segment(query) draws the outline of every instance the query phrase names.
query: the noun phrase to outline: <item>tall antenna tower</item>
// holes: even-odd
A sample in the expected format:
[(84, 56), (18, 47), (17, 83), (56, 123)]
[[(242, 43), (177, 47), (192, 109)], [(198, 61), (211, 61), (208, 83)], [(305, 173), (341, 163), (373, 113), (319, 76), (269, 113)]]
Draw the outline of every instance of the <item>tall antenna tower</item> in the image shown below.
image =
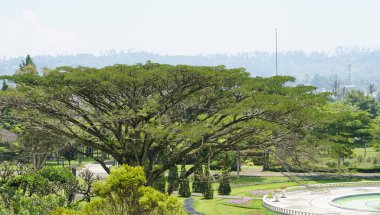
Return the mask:
[(352, 81), (352, 77), (351, 64), (348, 64), (348, 68), (347, 66), (348, 71), (348, 75), (347, 80), (348, 78), (348, 84), (351, 85)]
[(276, 77), (278, 74), (278, 48), (277, 33), (277, 27), (275, 30), (275, 39), (276, 47), (275, 60), (276, 62), (275, 61), (276, 65)]

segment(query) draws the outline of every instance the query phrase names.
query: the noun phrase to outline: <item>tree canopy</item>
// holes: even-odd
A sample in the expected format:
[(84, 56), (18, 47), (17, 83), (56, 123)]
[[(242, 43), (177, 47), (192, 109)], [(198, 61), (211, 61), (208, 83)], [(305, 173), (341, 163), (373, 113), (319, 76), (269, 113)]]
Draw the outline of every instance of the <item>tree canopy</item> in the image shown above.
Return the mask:
[[(89, 146), (111, 155), (121, 164), (127, 164), (135, 166), (143, 166), (149, 184), (171, 167), (184, 161), (211, 146), (213, 155), (240, 147), (252, 147), (248, 144), (279, 143), (288, 136), (301, 131), (312, 124), (310, 119), (316, 106), (325, 102), (324, 95), (313, 93), (315, 87), (305, 86), (288, 87), (287, 82), (295, 81), (293, 77), (277, 76), (269, 78), (251, 77), (243, 68), (227, 69), (222, 66), (211, 67), (179, 65), (175, 66), (149, 62), (145, 64), (108, 66), (100, 69), (81, 67), (60, 67), (43, 76), (30, 73), (22, 73), (6, 78), (11, 79), (17, 84), (16, 88), (1, 92), (0, 97), (1, 105), (16, 110), (19, 116), (40, 128), (45, 128), (58, 137), (68, 138), (71, 144)], [(189, 175), (200, 165), (206, 161), (208, 156), (198, 158), (194, 166), (186, 172), (185, 177)], [(104, 162), (103, 167), (109, 171)]]
[(320, 133), (319, 137), (328, 144), (333, 153), (332, 154), (338, 159), (339, 165), (344, 158), (352, 157), (353, 153), (353, 149), (358, 146), (364, 146), (364, 144), (368, 143), (372, 140), (373, 136), (372, 132), (370, 115), (368, 112), (360, 110), (357, 107), (345, 105), (341, 102), (337, 102), (326, 105), (323, 110), (323, 114), (326, 116), (324, 122), (317, 130)]

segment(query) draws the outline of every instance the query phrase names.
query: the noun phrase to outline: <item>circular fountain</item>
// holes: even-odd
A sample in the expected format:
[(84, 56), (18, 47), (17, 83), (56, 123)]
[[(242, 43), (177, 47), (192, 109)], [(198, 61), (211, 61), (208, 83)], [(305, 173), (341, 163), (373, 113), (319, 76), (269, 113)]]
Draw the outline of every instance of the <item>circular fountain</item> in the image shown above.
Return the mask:
[(329, 203), (332, 205), (340, 208), (359, 211), (376, 212), (380, 213), (380, 193), (370, 193), (366, 194), (362, 194), (350, 195), (342, 196), (334, 199)]
[(270, 195), (265, 195), (263, 198), (263, 206), (270, 210), (283, 214), (299, 214), (312, 215), (333, 214), (356, 215), (380, 215), (380, 181), (364, 181), (362, 182), (343, 182), (311, 185), (305, 186), (291, 187), (286, 189), (286, 198), (282, 198), (277, 201)]

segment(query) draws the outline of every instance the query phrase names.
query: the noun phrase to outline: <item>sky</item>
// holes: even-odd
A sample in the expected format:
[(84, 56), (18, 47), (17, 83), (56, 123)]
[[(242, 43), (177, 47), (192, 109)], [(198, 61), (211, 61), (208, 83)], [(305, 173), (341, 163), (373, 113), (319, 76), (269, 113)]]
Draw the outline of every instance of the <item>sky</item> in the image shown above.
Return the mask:
[(302, 50), (307, 52), (314, 51), (330, 51), (339, 46), (374, 48), (380, 47), (380, 28), (378, 22), (380, 18), (380, 0), (374, 0), (133, 0), (0, 0), (0, 57), (14, 57), (27, 54), (36, 55), (52, 55), (86, 53), (98, 54), (108, 50), (147, 51), (161, 54), (176, 55), (213, 54), (217, 53), (234, 54), (245, 52), (266, 51), (272, 53), (275, 49), (275, 29), (278, 29), (278, 51)]

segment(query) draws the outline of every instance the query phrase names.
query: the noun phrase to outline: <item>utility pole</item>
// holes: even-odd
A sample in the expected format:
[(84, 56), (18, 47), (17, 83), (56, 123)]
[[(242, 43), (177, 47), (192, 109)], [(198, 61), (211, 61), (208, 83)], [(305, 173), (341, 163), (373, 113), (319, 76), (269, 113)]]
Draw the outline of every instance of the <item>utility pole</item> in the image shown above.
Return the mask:
[(278, 74), (278, 49), (277, 34), (277, 27), (275, 30), (275, 37), (276, 49), (276, 53), (274, 54), (276, 54), (275, 58), (276, 62), (276, 77)]
[(347, 80), (348, 78), (348, 84), (351, 85), (352, 81), (351, 82), (352, 79), (351, 64), (348, 64), (347, 71), (348, 69), (348, 75)]

